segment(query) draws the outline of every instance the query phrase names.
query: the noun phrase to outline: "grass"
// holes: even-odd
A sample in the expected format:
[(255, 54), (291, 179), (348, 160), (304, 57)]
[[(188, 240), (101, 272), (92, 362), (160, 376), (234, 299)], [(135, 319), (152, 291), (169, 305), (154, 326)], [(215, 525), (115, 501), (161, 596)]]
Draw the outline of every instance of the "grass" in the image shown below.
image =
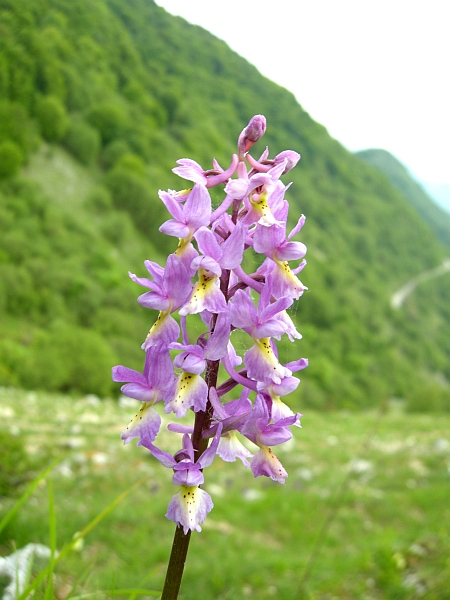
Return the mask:
[[(180, 598), (185, 600), (246, 598), (330, 600), (335, 599), (450, 599), (450, 415), (411, 415), (392, 409), (383, 414), (338, 412), (322, 414), (308, 411), (288, 448), (277, 453), (290, 474), (284, 487), (262, 478), (256, 480), (241, 464), (226, 464), (218, 460), (205, 472), (206, 487), (216, 504), (201, 533), (193, 533)], [(59, 458), (53, 470), (51, 490), (42, 481), (4, 529), (0, 537), (0, 555), (6, 555), (32, 541), (51, 545), (51, 536), (59, 550), (123, 492), (144, 477), (144, 482), (102, 519), (55, 568), (53, 586), (55, 599), (92, 593), (99, 598), (114, 597), (97, 590), (141, 588), (161, 590), (175, 525), (163, 518), (173, 489), (170, 473), (141, 448), (123, 446), (118, 436), (134, 413), (133, 404), (89, 397), (75, 398), (5, 389), (0, 390), (0, 425), (24, 440), (27, 452), (43, 465)], [(165, 450), (176, 451), (179, 441), (163, 429), (160, 442)], [(13, 501), (1, 499), (0, 520)], [(54, 508), (49, 517), (49, 497)], [(145, 598), (144, 592), (134, 597)]]

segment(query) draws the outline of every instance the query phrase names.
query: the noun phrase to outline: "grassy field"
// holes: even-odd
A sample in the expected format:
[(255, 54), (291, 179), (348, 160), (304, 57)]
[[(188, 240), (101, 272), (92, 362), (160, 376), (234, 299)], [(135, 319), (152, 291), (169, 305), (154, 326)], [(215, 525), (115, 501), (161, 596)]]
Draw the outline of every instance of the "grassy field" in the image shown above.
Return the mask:
[[(216, 503), (205, 524), (203, 533), (193, 533), (180, 597), (184, 600), (205, 599), (306, 599), (323, 600), (346, 599), (450, 599), (450, 415), (404, 415), (397, 406), (383, 412), (306, 414), (302, 419), (303, 429), (295, 431), (295, 438), (279, 456), (290, 474), (284, 487), (262, 478), (254, 480), (251, 472), (240, 464), (225, 464), (218, 459), (205, 473), (206, 487)], [(138, 587), (161, 590), (175, 525), (164, 518), (168, 501), (175, 490), (171, 483), (171, 473), (154, 460), (145, 449), (122, 445), (119, 435), (135, 411), (133, 401), (99, 401), (96, 397), (74, 398), (0, 388), (0, 427), (23, 440), (29, 457), (42, 468), (57, 456), (62, 459), (52, 472), (57, 522), (57, 544), (59, 548), (123, 491), (142, 478), (144, 482), (87, 536), (84, 543), (58, 565), (54, 580), (55, 597), (64, 599), (76, 583), (76, 594), (95, 592), (91, 598), (111, 598), (112, 594), (102, 594), (97, 590)], [(48, 489), (43, 481), (0, 536), (0, 557), (31, 542), (49, 543)], [(176, 450), (177, 440), (163, 428), (161, 445), (167, 450)], [(0, 497), (0, 518), (12, 504), (12, 500)]]

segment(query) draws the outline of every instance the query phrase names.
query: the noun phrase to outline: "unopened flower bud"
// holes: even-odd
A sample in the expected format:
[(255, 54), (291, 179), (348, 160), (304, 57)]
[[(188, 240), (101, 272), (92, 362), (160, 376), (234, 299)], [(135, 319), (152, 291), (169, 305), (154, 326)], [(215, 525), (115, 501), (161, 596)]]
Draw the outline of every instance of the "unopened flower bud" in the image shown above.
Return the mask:
[(240, 158), (242, 159), (244, 154), (250, 149), (252, 145), (260, 139), (264, 134), (266, 130), (266, 118), (262, 115), (254, 115), (245, 129), (241, 132), (238, 143), (238, 147)]
[(247, 140), (254, 143), (260, 139), (264, 134), (266, 130), (266, 118), (262, 115), (255, 115), (250, 121), (248, 125), (245, 129), (246, 136)]

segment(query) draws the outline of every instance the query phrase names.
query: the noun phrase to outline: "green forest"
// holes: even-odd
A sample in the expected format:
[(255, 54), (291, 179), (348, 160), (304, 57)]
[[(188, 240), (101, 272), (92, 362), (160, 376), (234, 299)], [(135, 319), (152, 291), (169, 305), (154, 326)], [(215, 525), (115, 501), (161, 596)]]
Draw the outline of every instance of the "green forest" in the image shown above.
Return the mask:
[(118, 395), (119, 387), (111, 382), (111, 365), (122, 364), (141, 370), (144, 358), (140, 343), (157, 316), (135, 302), (140, 290), (128, 279), (128, 270), (142, 277), (146, 258), (163, 263), (173, 243), (157, 229), (169, 217), (157, 194), (159, 189), (183, 189), (187, 184), (170, 172), (179, 158), (192, 158), (208, 169), (213, 158), (227, 165), (238, 135), (254, 114), (265, 114), (269, 127), (254, 156), (268, 144), (274, 154), (290, 148), (303, 155), (298, 167), (289, 173), (292, 223), (303, 213), (308, 217), (300, 239), (308, 246), (308, 263), (301, 280), (310, 288), (290, 312), (304, 338), (300, 342), (283, 346), (280, 351), (291, 360), (300, 355), (310, 359), (294, 402), (297, 408), (371, 408), (394, 397), (404, 399), (410, 410), (441, 410), (450, 407), (450, 273), (418, 286), (399, 309), (391, 308), (391, 296), (412, 278), (443, 263), (449, 253), (450, 228), (439, 233), (398, 187), (372, 165), (347, 151), (304, 111), (291, 93), (263, 77), (255, 68), (206, 31), (170, 15), (150, 0), (0, 0), (0, 385), (105, 396)]
[(431, 227), (435, 232), (437, 236), (446, 246), (450, 248), (450, 214), (433, 202), (432, 202), (422, 186), (412, 178), (407, 169), (390, 153), (384, 150), (376, 149), (368, 149), (357, 153), (357, 156), (373, 166), (386, 175), (389, 180), (398, 190), (402, 192), (412, 206), (416, 209), (419, 214)]

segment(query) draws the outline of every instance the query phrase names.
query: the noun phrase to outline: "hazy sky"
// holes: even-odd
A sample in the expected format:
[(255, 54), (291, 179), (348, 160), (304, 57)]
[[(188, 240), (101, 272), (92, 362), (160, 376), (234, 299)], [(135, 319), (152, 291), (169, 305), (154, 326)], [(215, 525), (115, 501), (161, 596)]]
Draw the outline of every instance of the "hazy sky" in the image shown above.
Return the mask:
[(443, 0), (416, 2), (401, 0), (278, 0), (274, 2), (245, 0), (155, 0), (165, 9), (207, 29), (256, 66), (261, 73), (292, 91), (303, 108), (317, 121), (324, 125), (332, 135), (351, 151), (368, 148), (384, 148), (396, 156), (421, 180), (436, 183), (450, 183), (450, 26), (447, 14), (448, 4)]

